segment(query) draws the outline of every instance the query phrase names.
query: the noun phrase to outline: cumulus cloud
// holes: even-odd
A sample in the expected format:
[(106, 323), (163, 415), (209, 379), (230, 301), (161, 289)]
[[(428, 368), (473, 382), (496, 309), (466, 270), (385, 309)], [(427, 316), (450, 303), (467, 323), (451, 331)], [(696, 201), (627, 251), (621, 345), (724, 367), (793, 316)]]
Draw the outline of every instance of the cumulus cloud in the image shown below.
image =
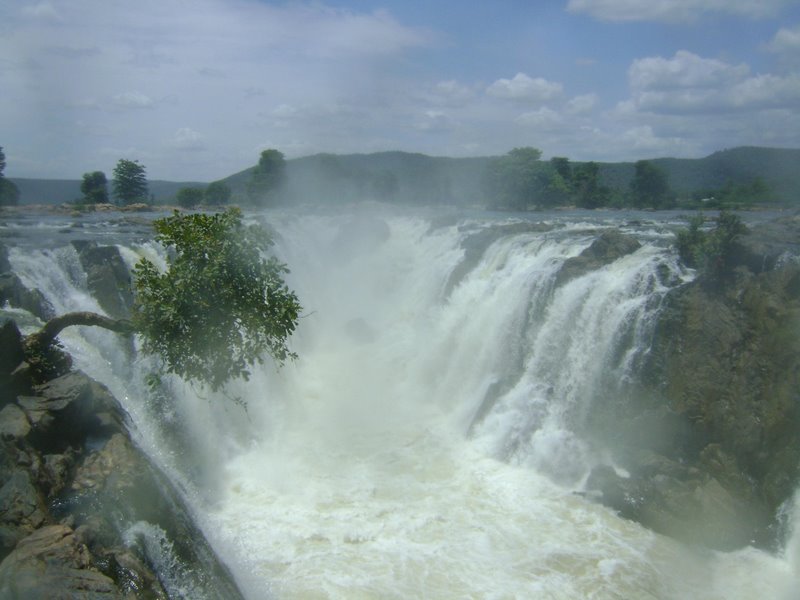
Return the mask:
[(112, 96), (112, 102), (115, 107), (124, 108), (137, 109), (152, 108), (154, 105), (154, 101), (146, 95), (137, 91), (129, 91)]
[(706, 59), (684, 50), (679, 50), (673, 58), (652, 57), (635, 60), (629, 70), (628, 75), (631, 86), (638, 89), (664, 89), (693, 87), (712, 88), (728, 85), (733, 82), (739, 81), (748, 75), (750, 70), (746, 65), (731, 65), (716, 59)]
[(567, 113), (578, 115), (579, 114), (587, 114), (594, 108), (598, 100), (598, 96), (594, 93), (589, 93), (591, 94), (579, 95), (569, 100), (566, 106)]
[(200, 133), (188, 127), (184, 127), (177, 130), (171, 141), (172, 147), (186, 151), (199, 151), (207, 149), (204, 136)]
[(706, 59), (686, 51), (680, 51), (672, 58), (653, 57), (636, 60), (631, 66), (628, 75), (633, 97), (619, 107), (624, 111), (642, 111), (667, 114), (710, 113), (723, 111), (758, 110), (796, 107), (800, 101), (800, 75), (781, 76), (769, 74), (751, 76), (748, 65), (732, 65), (716, 59)]
[(514, 78), (510, 79), (501, 78), (490, 85), (486, 91), (488, 95), (499, 98), (536, 103), (545, 103), (561, 97), (563, 90), (562, 84), (541, 78), (532, 78), (523, 73), (517, 73)]
[(567, 7), (570, 12), (587, 14), (597, 19), (607, 21), (648, 21), (674, 23), (695, 21), (710, 14), (728, 14), (751, 18), (765, 18), (779, 13), (781, 9), (794, 3), (794, 0), (570, 0)]
[(782, 28), (777, 32), (768, 45), (768, 49), (786, 59), (793, 61), (800, 61), (800, 24), (790, 28)]
[(520, 124), (536, 128), (540, 128), (544, 129), (557, 127), (562, 124), (562, 118), (557, 112), (547, 107), (543, 107), (534, 111), (526, 112), (519, 116), (516, 120)]
[(436, 102), (447, 105), (456, 106), (464, 105), (475, 97), (475, 93), (473, 89), (454, 80), (440, 81), (434, 87), (433, 94)]

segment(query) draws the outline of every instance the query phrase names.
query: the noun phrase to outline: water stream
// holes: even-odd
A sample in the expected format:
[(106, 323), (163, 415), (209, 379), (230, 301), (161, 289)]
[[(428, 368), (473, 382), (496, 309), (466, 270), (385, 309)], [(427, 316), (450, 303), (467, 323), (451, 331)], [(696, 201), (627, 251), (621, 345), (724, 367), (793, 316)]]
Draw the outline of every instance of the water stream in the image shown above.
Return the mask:
[[(688, 547), (624, 519), (579, 494), (591, 466), (611, 460), (598, 440), (584, 435), (588, 414), (611, 401), (632, 378), (647, 346), (661, 299), (671, 286), (692, 277), (678, 266), (668, 244), (671, 235), (661, 222), (621, 222), (618, 216), (551, 215), (549, 226), (496, 234), (477, 251), (467, 252), (476, 235), (503, 224), (496, 216), (440, 217), (362, 212), (358, 215), (256, 214), (279, 232), (277, 251), (293, 270), (288, 279), (305, 307), (292, 347), (301, 357), (281, 370), (269, 366), (226, 392), (247, 401), (246, 411), (223, 397), (203, 393), (173, 378), (162, 396), (151, 394), (142, 383), (152, 363), (146, 358), (131, 360), (112, 333), (69, 329), (62, 339), (80, 367), (109, 386), (134, 417), (136, 439), (187, 496), (197, 520), (248, 598), (395, 598), (734, 599), (799, 597), (800, 536), (792, 537), (778, 556), (753, 549), (722, 553)], [(87, 291), (72, 247), (22, 245), (11, 252), (11, 263), (24, 282), (43, 291), (57, 310), (99, 310)], [(621, 225), (643, 243), (637, 252), (556, 286), (560, 265), (590, 245), (604, 226)], [(142, 254), (158, 256), (160, 250), (142, 236), (116, 240), (130, 265)]]

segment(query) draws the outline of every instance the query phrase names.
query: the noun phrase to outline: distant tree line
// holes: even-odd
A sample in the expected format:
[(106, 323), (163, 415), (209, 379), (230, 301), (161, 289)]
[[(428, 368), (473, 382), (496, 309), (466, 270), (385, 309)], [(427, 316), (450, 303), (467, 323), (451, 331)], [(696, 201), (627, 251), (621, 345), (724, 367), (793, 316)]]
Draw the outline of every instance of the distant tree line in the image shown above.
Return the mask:
[(602, 182), (600, 166), (594, 162), (572, 164), (567, 157), (554, 157), (546, 162), (541, 160), (541, 151), (534, 147), (513, 148), (509, 153), (490, 162), (484, 175), (484, 193), (491, 208), (521, 210), (571, 205), (582, 208), (623, 207), (665, 209), (674, 207), (676, 202), (665, 172), (649, 161), (642, 160), (635, 163), (635, 172), (627, 190), (614, 190)]
[[(187, 208), (236, 204), (265, 208), (296, 200), (334, 204), (367, 200), (407, 204), (466, 204), (504, 210), (527, 210), (571, 206), (580, 208), (693, 209), (741, 208), (766, 202), (787, 202), (785, 186), (796, 170), (787, 165), (793, 151), (744, 148), (717, 153), (704, 159), (660, 159), (621, 163), (571, 162), (568, 157), (557, 156), (545, 161), (537, 148), (521, 147), (495, 158), (450, 159), (403, 152), (387, 152), (368, 155), (343, 155), (321, 154), (293, 161), (290, 169), (282, 153), (274, 148), (262, 151), (255, 167), (221, 181), (184, 187), (168, 198), (162, 190), (160, 201)], [(85, 172), (80, 186), (81, 196), (74, 204), (88, 206), (111, 202), (121, 205), (156, 202), (149, 188), (144, 164), (125, 158), (118, 161), (109, 180), (102, 171)], [(3, 176), (5, 157), (0, 147), (0, 205), (13, 205), (19, 201), (19, 189)]]

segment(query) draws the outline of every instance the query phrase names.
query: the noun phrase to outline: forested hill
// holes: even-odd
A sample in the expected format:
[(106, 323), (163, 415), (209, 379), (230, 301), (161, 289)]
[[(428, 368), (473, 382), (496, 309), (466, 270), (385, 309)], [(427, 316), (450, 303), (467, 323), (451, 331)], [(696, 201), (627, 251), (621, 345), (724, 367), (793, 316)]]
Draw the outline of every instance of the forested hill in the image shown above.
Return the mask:
[[(487, 169), (498, 157), (449, 158), (402, 152), (345, 155), (321, 154), (286, 161), (287, 201), (326, 204), (370, 200), (410, 204), (455, 204), (479, 206), (492, 204), (486, 193), (485, 178)], [(800, 149), (784, 149), (741, 147), (720, 151), (701, 159), (656, 158), (648, 161), (665, 173), (671, 192), (680, 197), (710, 195), (727, 186), (748, 186), (757, 180), (764, 188), (763, 201), (788, 205), (800, 205)], [(20, 204), (56, 204), (72, 202), (81, 197), (79, 180), (41, 180), (9, 177), (20, 189)], [(635, 163), (597, 163), (599, 181), (618, 196), (626, 195), (635, 173)], [(149, 181), (149, 190), (157, 203), (172, 203), (179, 188), (205, 184)], [(248, 168), (222, 180), (233, 190), (233, 202), (244, 202), (247, 198), (245, 190), (254, 168)], [(586, 163), (573, 162), (571, 167), (576, 170)]]
[[(781, 203), (800, 204), (800, 149), (783, 149), (752, 147), (740, 147), (716, 152), (702, 159), (657, 158), (650, 161), (667, 173), (670, 186), (677, 194), (688, 194), (705, 190), (716, 190), (730, 184), (747, 184), (759, 177), (765, 182), (774, 200)], [(634, 174), (634, 163), (600, 163), (601, 176), (605, 184), (614, 189), (626, 189)]]

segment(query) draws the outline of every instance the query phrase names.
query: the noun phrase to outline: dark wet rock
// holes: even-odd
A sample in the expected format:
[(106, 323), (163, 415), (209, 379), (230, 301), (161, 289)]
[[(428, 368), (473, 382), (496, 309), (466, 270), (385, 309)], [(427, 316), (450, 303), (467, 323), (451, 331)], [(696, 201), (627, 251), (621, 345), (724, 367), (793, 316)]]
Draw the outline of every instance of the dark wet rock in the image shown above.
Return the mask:
[(11, 272), (12, 268), (9, 261), (8, 254), (8, 250), (6, 246), (2, 243), (0, 243), (0, 273)]
[(27, 288), (16, 274), (9, 272), (0, 274), (0, 305), (7, 303), (13, 307), (24, 309), (45, 321), (53, 316), (55, 311), (39, 290), (31, 290)]
[(95, 242), (83, 241), (73, 241), (72, 244), (78, 253), (81, 264), (87, 276), (87, 285), (92, 294), (106, 313), (113, 318), (128, 318), (133, 304), (132, 282), (131, 275), (116, 246), (98, 246)]
[(751, 228), (749, 232), (739, 240), (734, 249), (732, 259), (734, 263), (745, 266), (752, 272), (757, 274), (775, 269), (787, 261), (800, 256), (800, 216), (794, 216), (757, 225)]
[(24, 411), (17, 404), (8, 404), (0, 410), (0, 438), (9, 439), (14, 439), (25, 438), (31, 430), (31, 425)]
[(0, 323), (0, 406), (13, 400), (17, 393), (21, 391), (18, 386), (12, 383), (12, 373), (24, 359), (24, 354), (22, 342), (22, 335), (13, 320), (3, 319)]
[(751, 543), (770, 548), (780, 543), (778, 522), (781, 509), (792, 498), (800, 479), (800, 264), (797, 260), (797, 219), (783, 223), (760, 226), (740, 240), (740, 250), (731, 261), (732, 276), (722, 286), (706, 275), (667, 293), (643, 368), (641, 385), (610, 412), (601, 435), (613, 441), (616, 459), (632, 476), (618, 480), (602, 470), (591, 479), (609, 506), (657, 530), (724, 550)]
[(0, 556), (4, 556), (15, 547), (18, 541), (44, 524), (48, 514), (42, 498), (34, 485), (30, 474), (22, 468), (17, 468), (0, 488)]
[(121, 600), (124, 596), (111, 578), (96, 569), (89, 551), (84, 544), (80, 543), (70, 528), (64, 525), (51, 525), (40, 529), (20, 541), (16, 548), (0, 565), (0, 597), (11, 599), (56, 598), (63, 600), (91, 599), (96, 600)]
[(105, 387), (90, 378), (80, 371), (74, 371), (34, 388), (35, 396), (20, 397), (18, 402), (25, 411), (33, 426), (32, 441), (39, 449), (61, 451), (68, 445), (79, 445), (80, 441), (90, 436), (101, 436), (124, 430), (126, 416), (124, 411), (116, 400)]
[(600, 268), (620, 258), (636, 251), (641, 247), (640, 242), (633, 237), (613, 228), (602, 232), (596, 240), (579, 255), (566, 260), (556, 276), (556, 286), (562, 285), (573, 279)]

